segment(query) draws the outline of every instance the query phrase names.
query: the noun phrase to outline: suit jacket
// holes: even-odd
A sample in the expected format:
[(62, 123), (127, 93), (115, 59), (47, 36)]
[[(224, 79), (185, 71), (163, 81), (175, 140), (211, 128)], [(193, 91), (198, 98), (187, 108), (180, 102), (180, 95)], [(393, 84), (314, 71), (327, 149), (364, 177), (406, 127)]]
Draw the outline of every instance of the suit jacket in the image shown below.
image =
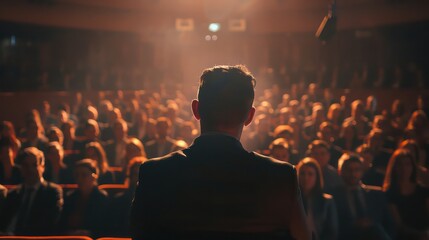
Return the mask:
[[(386, 198), (380, 187), (370, 186), (362, 184), (359, 190), (363, 197), (364, 204), (366, 207), (366, 217), (373, 222), (373, 229), (369, 230), (372, 234), (378, 235), (380, 239), (388, 239), (388, 235), (393, 236), (393, 225), (392, 218), (388, 211)], [(355, 224), (357, 219), (351, 205), (351, 202), (349, 192), (345, 187), (338, 187), (333, 193), (334, 199), (337, 207), (340, 230), (340, 239), (356, 239), (354, 237), (363, 232), (362, 229), (356, 228)]]
[(306, 211), (307, 215), (307, 219), (309, 219), (310, 212), (311, 210), (312, 219), (314, 226), (315, 233), (316, 237), (312, 239), (325, 240), (333, 240), (337, 239), (338, 235), (338, 217), (336, 208), (334, 200), (332, 196), (328, 194), (316, 194), (308, 199), (304, 198), (304, 204)]
[(59, 226), (61, 227), (60, 232), (66, 232), (72, 230), (88, 230), (91, 232), (91, 237), (96, 238), (103, 234), (103, 231), (108, 231), (108, 228), (106, 224), (108, 213), (108, 206), (109, 202), (107, 192), (94, 187), (85, 206), (83, 216), (81, 220), (80, 225), (75, 229), (71, 228), (69, 225), (70, 217), (75, 210), (76, 212), (76, 207), (81, 197), (80, 191), (78, 190), (71, 192), (65, 197), (65, 201), (64, 208), (61, 218)]
[[(23, 226), (16, 225), (14, 233), (16, 235), (46, 235), (53, 234), (61, 212), (63, 204), (63, 196), (61, 187), (51, 182), (43, 181), (35, 194), (31, 207), (28, 212), (27, 223)], [(6, 230), (13, 220), (19, 213), (20, 209), (24, 208), (22, 204), (25, 190), (22, 184), (15, 189), (11, 190), (8, 195), (6, 200), (0, 221), (1, 223), (1, 229)]]
[(131, 216), (131, 234), (134, 239), (202, 239), (250, 239), (258, 238), (263, 239), (286, 238), (291, 230), (293, 235), (302, 233), (307, 234), (305, 226), (298, 224), (304, 222), (302, 202), (297, 182), (296, 171), (292, 165), (255, 153), (246, 151), (238, 140), (230, 136), (219, 134), (207, 134), (198, 137), (190, 147), (182, 151), (175, 152), (163, 157), (146, 161), (140, 168), (139, 182), (132, 205)]

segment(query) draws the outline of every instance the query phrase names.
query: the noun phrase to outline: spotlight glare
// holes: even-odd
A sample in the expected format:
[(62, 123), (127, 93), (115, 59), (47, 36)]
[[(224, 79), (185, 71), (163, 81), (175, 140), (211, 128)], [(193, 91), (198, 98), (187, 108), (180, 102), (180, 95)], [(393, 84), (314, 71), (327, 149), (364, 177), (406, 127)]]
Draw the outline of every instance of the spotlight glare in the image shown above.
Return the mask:
[(220, 24), (218, 23), (210, 23), (208, 29), (210, 30), (208, 31), (215, 32), (216, 32), (220, 30)]
[(210, 35), (206, 35), (205, 38), (206, 41), (210, 41), (211, 40), (211, 36)]
[(213, 41), (216, 41), (218, 39), (217, 35), (214, 35), (211, 37)]

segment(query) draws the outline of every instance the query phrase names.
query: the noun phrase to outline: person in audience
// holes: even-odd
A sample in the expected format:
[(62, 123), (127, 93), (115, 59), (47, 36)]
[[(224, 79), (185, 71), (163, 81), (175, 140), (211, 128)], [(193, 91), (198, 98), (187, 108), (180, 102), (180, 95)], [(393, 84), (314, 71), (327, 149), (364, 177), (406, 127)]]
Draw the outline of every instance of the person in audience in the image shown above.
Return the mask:
[(76, 156), (77, 159), (81, 159), (83, 158), (85, 153), (86, 145), (91, 142), (98, 142), (98, 139), (100, 132), (98, 124), (95, 120), (91, 119), (89, 119), (88, 121), (87, 119), (84, 129), (84, 136), (79, 139), (76, 138), (73, 145), (73, 151), (75, 152)]
[(13, 154), (14, 159), (17, 156), (18, 152), (21, 147), (21, 142), (17, 137), (16, 135), (14, 126), (12, 122), (8, 121), (2, 121), (0, 124), (0, 140), (3, 139), (8, 139), (8, 141), (12, 144)]
[(396, 149), (397, 145), (397, 141), (394, 136), (392, 132), (392, 126), (390, 122), (384, 115), (375, 115), (373, 119), (372, 130), (376, 129), (380, 129), (383, 133), (382, 137), (383, 141), (384, 142), (382, 147), (386, 150), (388, 151), (392, 151)]
[(191, 121), (184, 121), (180, 128), (179, 127), (178, 138), (176, 139), (181, 140), (185, 141), (189, 146), (191, 144), (197, 135), (198, 134), (198, 130), (195, 128), (195, 124)]
[(322, 171), (324, 182), (324, 192), (328, 193), (332, 193), (333, 190), (342, 184), (341, 178), (339, 176), (335, 168), (329, 164), (331, 158), (330, 156), (329, 145), (325, 142), (321, 140), (315, 140), (308, 146), (307, 155), (310, 157), (314, 158), (319, 164)]
[(356, 153), (361, 157), (363, 164), (363, 168), (364, 174), (362, 178), (362, 183), (366, 185), (377, 186), (382, 187), (384, 179), (384, 172), (382, 169), (373, 167), (373, 164), (374, 156), (372, 151), (367, 144), (363, 144), (356, 149)]
[(398, 239), (429, 239), (429, 189), (421, 185), (417, 180), (417, 167), (413, 155), (407, 149), (398, 149), (393, 154), (389, 161), (383, 188), (386, 193), (389, 205), (389, 209), (398, 230)]
[(48, 142), (47, 138), (42, 134), (43, 127), (39, 124), (37, 120), (33, 119), (27, 119), (26, 124), (26, 139), (22, 144), (21, 148), (24, 149), (30, 147), (35, 147), (44, 152), (46, 151)]
[(144, 144), (145, 144), (150, 141), (155, 140), (157, 136), (156, 124), (157, 122), (156, 120), (152, 118), (148, 118), (148, 120), (145, 126), (146, 132), (146, 133), (143, 138), (140, 138), (141, 142)]
[(128, 126), (125, 120), (120, 119), (115, 121), (112, 126), (113, 128), (113, 132), (114, 136), (113, 140), (106, 142), (104, 146), (105, 146), (107, 159), (109, 160), (109, 165), (122, 167), (127, 165), (125, 157), (126, 153), (126, 147), (128, 143)]
[(370, 130), (369, 120), (364, 115), (364, 105), (362, 101), (360, 100), (356, 100), (352, 102), (351, 107), (351, 115), (350, 117), (345, 119), (344, 122), (351, 122), (355, 125), (358, 139), (363, 140)]
[(45, 164), (44, 153), (35, 147), (24, 148), (24, 150), (19, 156), (22, 175), (23, 179), (23, 183), (16, 188), (10, 191), (7, 197), (0, 220), (0, 229), (7, 234), (16, 235), (47, 235), (54, 234), (63, 205), (63, 199), (61, 187), (51, 182), (44, 180), (43, 175)]
[(156, 125), (156, 129), (157, 135), (155, 140), (150, 141), (145, 144), (145, 148), (148, 158), (153, 158), (163, 156), (171, 152), (176, 151), (182, 148), (182, 147), (178, 145), (176, 140), (171, 138), (169, 131), (171, 127), (171, 123), (169, 119), (165, 117), (158, 117)]
[(59, 184), (71, 184), (75, 182), (72, 176), (72, 171), (70, 167), (64, 163), (64, 151), (62, 146), (57, 142), (49, 142), (46, 157), (46, 161), (45, 165), (44, 178), (49, 181)]
[(391, 216), (388, 211), (386, 198), (380, 187), (364, 185), (360, 182), (363, 175), (363, 167), (362, 159), (357, 155), (345, 153), (339, 160), (338, 169), (344, 184), (333, 191), (333, 195), (338, 212), (340, 232), (339, 239), (355, 239), (359, 240), (370, 239), (392, 239), (393, 233), (393, 224), (391, 220)]
[(297, 166), (297, 170), (299, 182), (307, 217), (307, 224), (312, 231), (313, 235), (313, 239), (328, 240), (335, 240), (338, 236), (338, 220), (335, 203), (332, 196), (323, 192), (323, 186), (324, 182), (320, 166), (315, 159), (307, 157), (300, 161)]
[(418, 143), (414, 140), (412, 139), (409, 139), (402, 141), (398, 146), (399, 149), (405, 149), (409, 151), (412, 155), (415, 162), (416, 162), (417, 168), (417, 178), (419, 182), (425, 186), (429, 186), (429, 179), (428, 162), (426, 162), (425, 156), (422, 157), (420, 156), (425, 154), (425, 152), (420, 151)]
[(145, 137), (147, 133), (146, 126), (148, 121), (148, 117), (146, 112), (142, 110), (138, 110), (140, 111), (136, 112), (135, 118), (133, 123), (130, 127), (128, 132), (130, 136), (137, 137), (135, 138), (141, 139), (145, 138)]
[(125, 184), (129, 186), (125, 192), (116, 194), (113, 198), (111, 202), (110, 209), (112, 209), (111, 216), (112, 232), (110, 233), (112, 236), (125, 237), (130, 237), (129, 227), (130, 227), (129, 217), (130, 211), (130, 207), (134, 196), (134, 192), (138, 182), (139, 172), (140, 165), (147, 160), (146, 157), (138, 156), (131, 159), (126, 169), (126, 182)]
[(185, 238), (202, 239), (250, 239), (256, 235), (260, 239), (285, 238), (289, 237), (299, 240), (310, 239), (310, 234), (305, 223), (305, 216), (299, 191), (295, 169), (292, 165), (245, 150), (239, 140), (244, 126), (250, 125), (256, 110), (253, 106), (255, 79), (244, 66), (217, 66), (205, 70), (201, 76), (197, 100), (192, 101), (192, 110), (195, 117), (201, 124), (201, 134), (189, 148), (172, 153), (164, 157), (146, 161), (140, 168), (139, 179), (131, 209), (131, 236), (135, 239)]
[(343, 123), (342, 126), (339, 137), (335, 142), (334, 144), (338, 146), (344, 150), (345, 151), (350, 152), (354, 152), (357, 147), (362, 143), (362, 141), (358, 139), (357, 131), (356, 127), (353, 122), (348, 121)]
[(335, 130), (333, 124), (330, 123), (325, 121), (320, 125), (319, 130), (317, 134), (318, 139), (324, 141), (328, 144), (330, 153), (330, 157), (329, 164), (335, 168), (337, 168), (338, 164), (338, 160), (341, 156), (343, 152), (343, 150), (339, 147), (334, 144), (335, 138), (334, 132)]
[[(291, 158), (291, 150), (288, 143), (286, 139), (282, 138), (277, 138), (270, 144), (269, 149), (270, 156), (278, 160), (285, 162), (290, 162)], [(291, 164), (295, 164), (297, 163), (293, 163)]]
[(269, 118), (267, 114), (260, 114), (256, 116), (255, 121), (255, 131), (249, 134), (246, 144), (246, 149), (253, 151), (262, 152), (267, 149), (268, 149), (269, 145), (273, 139), (271, 132), (270, 126), (270, 122)]
[(62, 146), (63, 146), (64, 140), (64, 136), (61, 130), (57, 127), (50, 127), (47, 131), (46, 135), (48, 139), (48, 142), (57, 142)]
[(91, 142), (86, 145), (85, 152), (85, 158), (91, 159), (95, 161), (96, 161), (99, 172), (96, 174), (98, 175), (97, 180), (99, 184), (110, 184), (115, 183), (115, 177), (114, 173), (110, 170), (110, 167), (103, 146), (98, 142)]
[[(82, 113), (77, 115), (79, 115), (79, 124), (76, 128), (75, 133), (76, 137), (81, 138), (85, 138), (86, 136), (85, 132), (87, 128), (88, 122), (93, 121), (97, 122), (97, 127), (99, 130), (99, 126), (97, 121), (98, 117), (98, 110), (94, 107), (90, 105), (86, 104), (82, 109)], [(100, 132), (100, 130), (97, 131)]]
[(64, 200), (64, 207), (59, 226), (60, 233), (68, 235), (78, 235), (89, 236), (95, 238), (102, 236), (104, 232), (108, 232), (107, 226), (107, 214), (109, 201), (107, 192), (98, 188), (98, 183), (97, 181), (99, 172), (96, 161), (89, 159), (84, 159), (77, 162), (74, 167), (74, 177), (78, 187), (77, 189), (67, 194)]
[(338, 137), (340, 132), (341, 126), (343, 122), (343, 120), (341, 117), (341, 105), (338, 103), (334, 103), (330, 105), (327, 114), (327, 118), (326, 120), (332, 124), (334, 128), (334, 131), (335, 137)]
[(392, 126), (395, 130), (396, 134), (398, 135), (403, 132), (407, 125), (408, 117), (406, 112), (405, 107), (402, 101), (398, 99), (397, 99), (393, 101), (391, 109), (390, 116)]
[(373, 156), (374, 154), (373, 164), (372, 162), (373, 167), (379, 169), (378, 171), (384, 173), (386, 170), (387, 165), (391, 155), (388, 150), (384, 149), (384, 135), (382, 130), (380, 129), (373, 129), (368, 135), (366, 141), (367, 146), (371, 149)]
[(15, 160), (13, 147), (14, 147), (10, 140), (6, 138), (2, 138), (4, 139), (0, 139), (0, 184), (17, 184), (21, 182), (21, 176), (19, 168), (15, 163)]
[(312, 110), (312, 114), (310, 120), (304, 123), (302, 130), (302, 138), (303, 144), (308, 145), (305, 143), (310, 143), (317, 138), (317, 133), (319, 129), (320, 124), (325, 121), (324, 109), (322, 105), (315, 105)]
[(64, 138), (63, 143), (63, 147), (65, 151), (69, 151), (73, 150), (73, 146), (75, 139), (75, 127), (74, 122), (70, 121), (67, 121), (61, 125), (60, 130), (62, 131)]

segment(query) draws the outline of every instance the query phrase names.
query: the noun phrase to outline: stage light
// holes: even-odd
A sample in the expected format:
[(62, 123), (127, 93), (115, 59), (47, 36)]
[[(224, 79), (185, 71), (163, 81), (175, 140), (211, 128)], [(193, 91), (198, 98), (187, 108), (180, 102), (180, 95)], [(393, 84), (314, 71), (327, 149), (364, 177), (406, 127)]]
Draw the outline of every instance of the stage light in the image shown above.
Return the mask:
[(211, 39), (214, 41), (216, 41), (218, 39), (217, 35), (212, 35)]
[(208, 29), (210, 30), (208, 31), (215, 32), (216, 32), (220, 30), (220, 24), (218, 23), (210, 23)]
[(206, 35), (205, 38), (206, 41), (210, 41), (211, 40), (211, 36), (210, 35)]

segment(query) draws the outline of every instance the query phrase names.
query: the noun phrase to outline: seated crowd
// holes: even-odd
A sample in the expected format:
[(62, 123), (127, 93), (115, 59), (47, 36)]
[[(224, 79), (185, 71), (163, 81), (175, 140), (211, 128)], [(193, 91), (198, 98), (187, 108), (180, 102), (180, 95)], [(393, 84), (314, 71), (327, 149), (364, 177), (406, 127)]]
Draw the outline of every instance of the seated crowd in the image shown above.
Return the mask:
[[(280, 91), (267, 90), (254, 102), (257, 109), (254, 123), (244, 130), (242, 138), (245, 149), (268, 155), (296, 166), (308, 224), (312, 231), (314, 239), (429, 239), (429, 123), (423, 101), (419, 99), (416, 109), (406, 106), (399, 100), (392, 100), (392, 109), (377, 109), (376, 100), (372, 95), (365, 100), (353, 100), (350, 105), (344, 95), (340, 100), (318, 96), (314, 84), (310, 84), (309, 89), (299, 94), (299, 99)], [(197, 121), (193, 120), (187, 107), (190, 102), (180, 91), (170, 94), (159, 92), (137, 92), (128, 97), (118, 94), (110, 99), (104, 98), (98, 102), (82, 101), (74, 106), (61, 102), (53, 113), (49, 102), (44, 101), (40, 110), (34, 109), (24, 116), (25, 128), (16, 130), (11, 121), (3, 121), (0, 125), (0, 235), (85, 235), (93, 237), (110, 236), (128, 236), (128, 214), (137, 181), (140, 164), (149, 158), (154, 158), (188, 147), (198, 133)], [(109, 194), (108, 188), (103, 188), (107, 183), (122, 186), (122, 191)]]

